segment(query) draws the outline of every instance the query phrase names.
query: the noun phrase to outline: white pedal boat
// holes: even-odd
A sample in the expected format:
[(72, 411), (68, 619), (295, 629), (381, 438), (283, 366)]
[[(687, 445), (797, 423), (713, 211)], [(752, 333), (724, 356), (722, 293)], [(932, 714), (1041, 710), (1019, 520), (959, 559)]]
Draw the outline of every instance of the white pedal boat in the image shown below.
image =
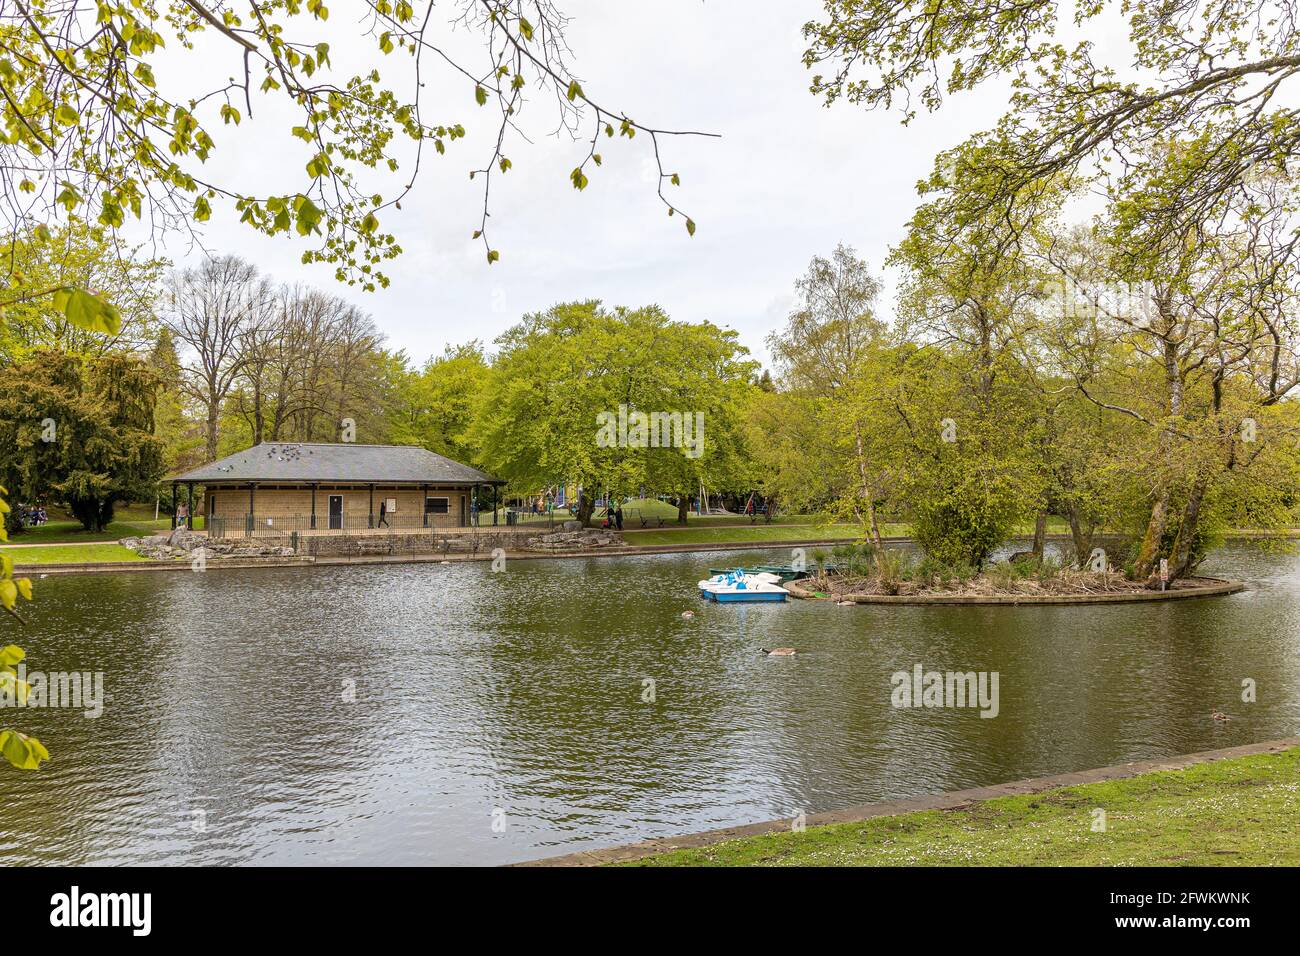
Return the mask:
[(699, 582), (701, 597), (718, 602), (781, 602), (787, 599), (789, 592), (779, 584), (780, 576), (765, 572), (747, 574), (740, 570), (717, 575)]

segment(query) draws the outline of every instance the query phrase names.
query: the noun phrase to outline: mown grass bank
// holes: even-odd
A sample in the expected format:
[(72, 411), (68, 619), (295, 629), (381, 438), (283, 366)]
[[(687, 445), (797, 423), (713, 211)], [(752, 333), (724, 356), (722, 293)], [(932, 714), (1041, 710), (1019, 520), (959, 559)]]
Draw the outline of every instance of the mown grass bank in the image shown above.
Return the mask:
[[(30, 527), (11, 534), (9, 544), (14, 545), (53, 544), (81, 544), (97, 542), (115, 542), (124, 537), (168, 533), (171, 529), (171, 517), (164, 513), (155, 519), (153, 506), (134, 504), (117, 508), (114, 520), (103, 532), (86, 532), (79, 522), (58, 509), (50, 508), (48, 523), (38, 527)], [(195, 530), (203, 529), (203, 516), (195, 516)]]
[(18, 566), (46, 564), (102, 563), (146, 560), (135, 552), (116, 543), (86, 543), (80, 544), (37, 546), (0, 546), (0, 553), (10, 557)]
[[(1300, 865), (1300, 840), (1296, 840), (1296, 821), (1300, 816), (1300, 747), (1284, 751), (1201, 763), (1179, 770), (1156, 771), (1125, 779), (1060, 788), (1029, 795), (998, 797), (951, 810), (924, 811), (770, 834), (666, 853), (625, 864), (649, 866), (971, 866)], [(1098, 829), (1099, 811), (1104, 811), (1104, 829)]]

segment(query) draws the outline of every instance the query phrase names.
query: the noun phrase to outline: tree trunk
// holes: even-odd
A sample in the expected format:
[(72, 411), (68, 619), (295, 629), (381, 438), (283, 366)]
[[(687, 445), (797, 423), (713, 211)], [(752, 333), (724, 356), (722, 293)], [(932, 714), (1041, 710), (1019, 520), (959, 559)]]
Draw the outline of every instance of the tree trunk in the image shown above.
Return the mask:
[(216, 402), (209, 403), (207, 419), (205, 426), (205, 451), (208, 463), (217, 460), (218, 436), (218, 422), (219, 408)]
[(679, 493), (677, 502), (678, 508), (677, 522), (680, 526), (688, 524), (689, 499), (689, 495)]
[(868, 476), (864, 444), (860, 423), (855, 423), (854, 432), (860, 485), (859, 490), (863, 503), (872, 541), (879, 551), (883, 546), (874, 505), (874, 496)]
[(1166, 530), (1169, 495), (1168, 489), (1164, 489), (1153, 505), (1150, 518), (1134, 564), (1134, 578), (1139, 579), (1150, 579), (1154, 569), (1158, 562), (1160, 547)]
[(1041, 563), (1044, 554), (1047, 522), (1048, 516), (1046, 509), (1042, 509), (1037, 516), (1031, 552), (1036, 562)]
[(582, 523), (583, 527), (590, 527), (591, 518), (594, 511), (594, 498), (584, 490), (579, 496), (577, 519)]
[(1086, 525), (1080, 520), (1077, 508), (1071, 507), (1066, 511), (1071, 530), (1076, 557), (1076, 565), (1081, 569), (1085, 567), (1092, 551), (1095, 526), (1090, 523)]
[[(1149, 587), (1154, 574), (1158, 583), (1158, 576), (1155, 572), (1163, 539), (1166, 532), (1170, 499), (1170, 489), (1168, 483), (1172, 478), (1172, 443), (1174, 438), (1169, 427), (1165, 426), (1161, 429), (1160, 444), (1161, 457), (1168, 472), (1161, 477), (1163, 485), (1156, 497), (1144, 537), (1134, 564), (1134, 578), (1147, 579)], [(1178, 360), (1178, 345), (1167, 338), (1164, 343), (1163, 353), (1168, 402), (1168, 413), (1170, 420), (1182, 415), (1183, 385)]]
[(263, 443), (265, 432), (265, 420), (264, 401), (260, 387), (255, 387), (253, 393), (253, 429), (252, 444), (255, 446)]
[[(1172, 548), (1172, 555), (1169, 562), (1169, 579), (1170, 583), (1187, 574), (1191, 569), (1192, 551), (1199, 522), (1199, 512), (1207, 485), (1206, 479), (1198, 478), (1191, 489), (1184, 511), (1182, 520)], [(1157, 575), (1156, 587), (1159, 584)]]

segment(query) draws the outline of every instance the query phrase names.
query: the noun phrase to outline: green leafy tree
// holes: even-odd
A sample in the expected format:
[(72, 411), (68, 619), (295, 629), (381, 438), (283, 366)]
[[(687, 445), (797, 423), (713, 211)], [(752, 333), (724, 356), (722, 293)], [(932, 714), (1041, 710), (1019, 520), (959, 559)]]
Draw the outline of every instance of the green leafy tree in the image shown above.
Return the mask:
[[(530, 315), (497, 340), (498, 351), (477, 404), (472, 432), (479, 462), (506, 479), (522, 495), (565, 481), (584, 487), (578, 518), (590, 522), (597, 489), (628, 494), (641, 487), (677, 494), (680, 512), (702, 479), (715, 487), (730, 482), (742, 462), (740, 416), (754, 368), (731, 333), (708, 324), (673, 323), (658, 307), (606, 310), (596, 300), (555, 306), (544, 313)], [(679, 415), (677, 439), (684, 439), (686, 426), (700, 445), (674, 444), (674, 435), (661, 416), (655, 435), (651, 414)], [(697, 411), (704, 417), (704, 435), (694, 432)], [(619, 434), (619, 418), (626, 415), (628, 435)], [(647, 416), (640, 434), (633, 414)]]
[(173, 333), (164, 325), (159, 331), (157, 340), (150, 352), (147, 361), (159, 381), (155, 409), (155, 434), (163, 444), (163, 458), (169, 471), (187, 470), (203, 463), (204, 434), (201, 426), (194, 422), (187, 413), (180, 373), (180, 365)]
[(417, 371), (406, 368), (404, 355), (399, 367), (390, 372), (393, 379), (390, 420), (394, 441), (404, 444), (417, 444), (458, 461), (471, 461), (476, 453), (469, 440), (474, 410), (489, 374), (488, 363), (478, 340), (459, 346), (448, 346), (441, 356), (431, 358)]
[(830, 518), (854, 520), (878, 545), (881, 539), (877, 508), (884, 500), (891, 477), (892, 458), (887, 449), (893, 426), (891, 412), (883, 406), (893, 375), (886, 339), (886, 324), (877, 316), (878, 281), (852, 248), (840, 244), (829, 258), (815, 257), (796, 286), (801, 301), (784, 328), (767, 337), (778, 370), (781, 395), (758, 397), (752, 444), (772, 479), (766, 489), (797, 508), (824, 509)]
[(1056, 324), (1058, 355), (1080, 394), (1094, 407), (1124, 422), (1110, 447), (1124, 449), (1128, 477), (1117, 484), (1135, 497), (1121, 503), (1138, 539), (1130, 570), (1153, 587), (1160, 586), (1159, 563), (1165, 560), (1171, 581), (1194, 570), (1230, 509), (1226, 501), (1255, 501), (1257, 519), (1285, 520), (1281, 510), (1258, 507), (1266, 498), (1247, 491), (1257, 473), (1288, 473), (1297, 435), (1282, 405), (1300, 382), (1296, 290), (1300, 266), (1294, 240), (1296, 203), (1295, 186), (1288, 178), (1263, 171), (1224, 193), (1211, 220), (1162, 234), (1152, 229), (1147, 210), (1162, 206), (1181, 180), (1183, 164), (1198, 165), (1203, 143), (1196, 141), (1162, 148), (1160, 162), (1126, 178), (1091, 229), (1056, 242), (1046, 253), (1081, 306)]
[(621, 462), (618, 448), (601, 448), (595, 441), (597, 415), (618, 404), (612, 378), (592, 373), (615, 348), (615, 322), (597, 301), (557, 305), (546, 312), (530, 315), (496, 340), (498, 351), (487, 382), (478, 399), (473, 429), (478, 461), (511, 483), (511, 490), (523, 495), (560, 482), (573, 481), (587, 488), (578, 518), (585, 523), (591, 518), (593, 499), (589, 490), (608, 477)]
[[(684, 429), (696, 425), (689, 439), (697, 444), (685, 447), (643, 449), (647, 486), (676, 497), (679, 524), (686, 524), (690, 499), (702, 488), (734, 492), (752, 488), (757, 477), (744, 420), (755, 385), (751, 383), (758, 366), (738, 342), (736, 333), (707, 323), (671, 323), (659, 309), (646, 309), (628, 315), (629, 337), (645, 343), (644, 362), (655, 363), (655, 374), (639, 385), (635, 407), (667, 413), (669, 438), (680, 413)], [(635, 487), (625, 482), (614, 488), (627, 494)]]
[[(899, 483), (910, 503), (918, 541), (937, 560), (979, 567), (1021, 520), (1046, 517), (1046, 481), (1041, 452), (1043, 421), (1024, 357), (1038, 299), (1042, 294), (1042, 276), (1019, 254), (1018, 239), (1033, 226), (1038, 206), (1025, 204), (1014, 217), (975, 214), (963, 199), (984, 188), (978, 169), (983, 154), (963, 152), (956, 159), (973, 170), (961, 175), (956, 194), (942, 194), (918, 208), (906, 237), (890, 258), (905, 270), (899, 301), (900, 332), (918, 347), (908, 361), (895, 405), (905, 422), (907, 454)], [(1059, 196), (1046, 188), (1039, 200), (1048, 207)]]
[(63, 502), (88, 531), (102, 531), (112, 520), (116, 502), (151, 497), (163, 472), (163, 442), (153, 434), (157, 384), (155, 375), (142, 361), (116, 354), (85, 361), (65, 353), (44, 352), (0, 370), (0, 471), (8, 487), (25, 500), (36, 500), (48, 494)]

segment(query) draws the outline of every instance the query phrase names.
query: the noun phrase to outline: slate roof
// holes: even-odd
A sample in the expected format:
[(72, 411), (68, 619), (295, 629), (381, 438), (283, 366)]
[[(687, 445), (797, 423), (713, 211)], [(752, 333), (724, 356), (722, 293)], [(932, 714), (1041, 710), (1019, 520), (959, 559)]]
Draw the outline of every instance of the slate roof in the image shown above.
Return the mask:
[(372, 445), (348, 443), (263, 443), (187, 472), (173, 476), (169, 480), (181, 482), (255, 482), (278, 483), (301, 482), (355, 482), (453, 484), (479, 483), (505, 484), (479, 470), (416, 446)]

